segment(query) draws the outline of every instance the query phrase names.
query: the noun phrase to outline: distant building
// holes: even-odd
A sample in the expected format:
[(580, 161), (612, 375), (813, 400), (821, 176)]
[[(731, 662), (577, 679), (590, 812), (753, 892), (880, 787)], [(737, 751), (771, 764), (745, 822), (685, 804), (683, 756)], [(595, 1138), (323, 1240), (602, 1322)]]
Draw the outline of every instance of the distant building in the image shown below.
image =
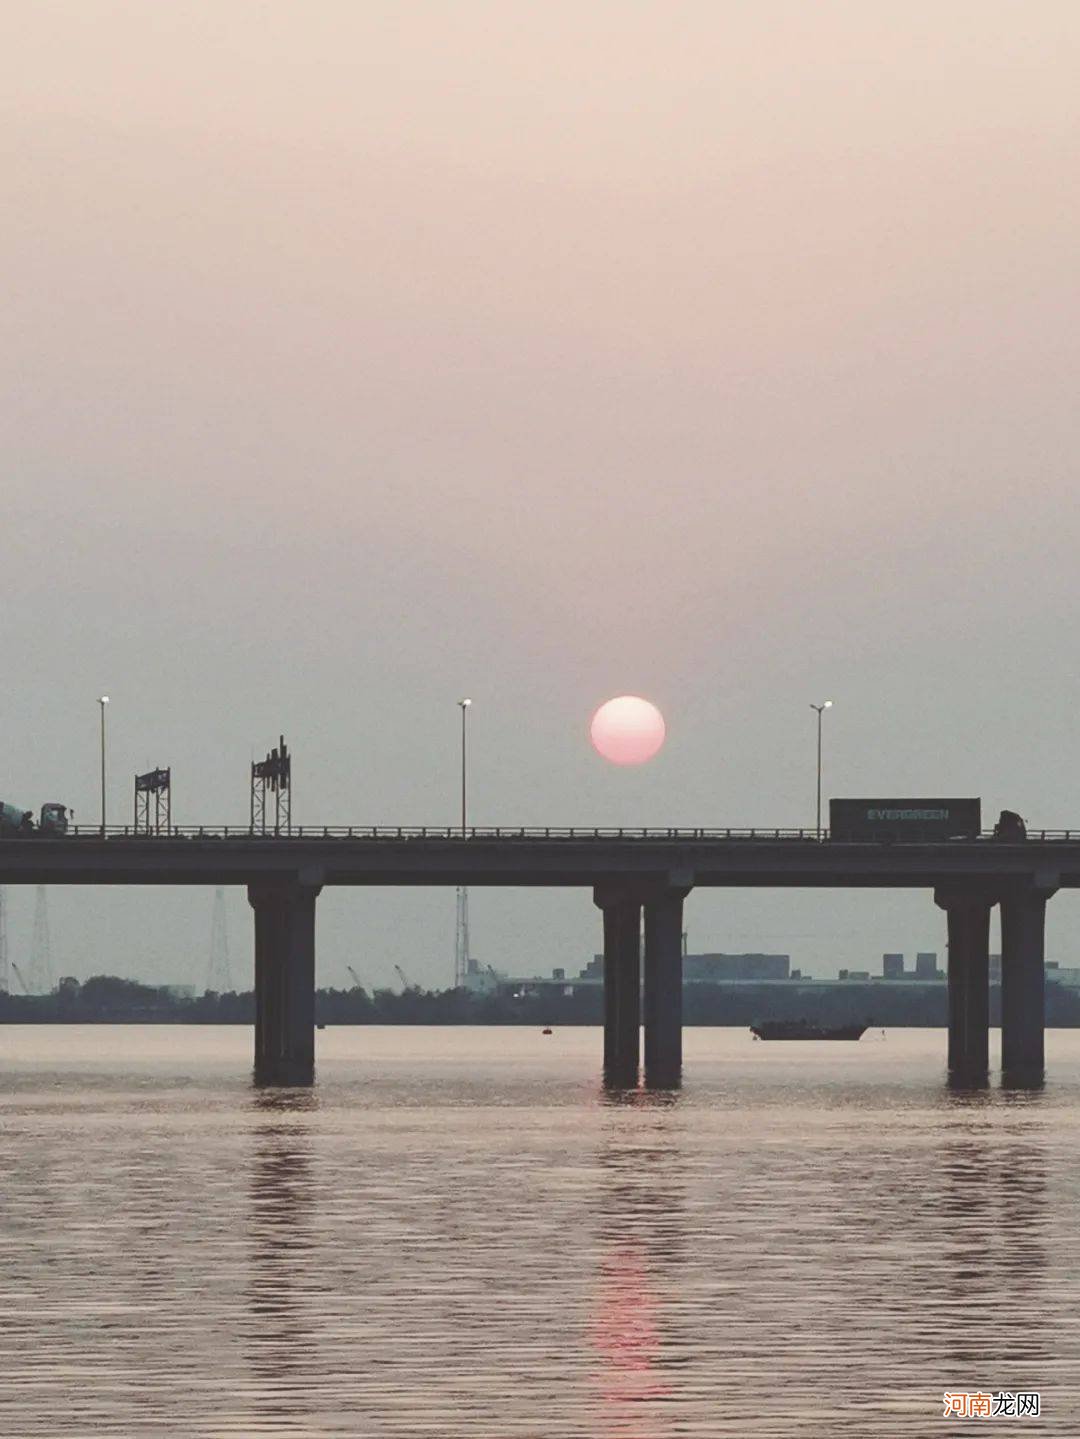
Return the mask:
[(195, 986), (188, 984), (167, 984), (157, 986), (159, 992), (170, 999), (177, 1000), (191, 1000), (195, 998)]
[(744, 954), (703, 953), (685, 955), (683, 968), (684, 980), (688, 982), (718, 982), (734, 980), (752, 981), (759, 980), (787, 980), (790, 976), (790, 956), (785, 954), (748, 953)]
[(893, 980), (904, 979), (904, 953), (885, 953), (882, 957), (882, 963), (883, 977), (887, 980)]
[(509, 977), (497, 971), (490, 965), (481, 965), (477, 959), (469, 958), (464, 979), (464, 987), (470, 994), (494, 994)]
[(938, 957), (936, 952), (918, 952), (916, 956), (915, 978), (921, 980), (934, 980), (944, 978), (943, 974), (938, 970), (937, 961)]
[(838, 974), (839, 981), (853, 981), (864, 982), (869, 981), (870, 977), (869, 971), (862, 971), (842, 969)]

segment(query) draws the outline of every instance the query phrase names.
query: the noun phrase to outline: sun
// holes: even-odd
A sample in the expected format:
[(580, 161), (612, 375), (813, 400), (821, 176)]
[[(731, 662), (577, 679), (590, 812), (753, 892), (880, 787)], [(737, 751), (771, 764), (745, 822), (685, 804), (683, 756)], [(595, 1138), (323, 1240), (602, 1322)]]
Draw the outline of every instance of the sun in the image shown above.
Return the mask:
[(646, 699), (633, 695), (623, 695), (605, 702), (595, 711), (590, 724), (590, 739), (595, 749), (602, 757), (615, 764), (628, 766), (642, 764), (655, 756), (663, 745), (666, 733), (665, 721), (659, 709)]

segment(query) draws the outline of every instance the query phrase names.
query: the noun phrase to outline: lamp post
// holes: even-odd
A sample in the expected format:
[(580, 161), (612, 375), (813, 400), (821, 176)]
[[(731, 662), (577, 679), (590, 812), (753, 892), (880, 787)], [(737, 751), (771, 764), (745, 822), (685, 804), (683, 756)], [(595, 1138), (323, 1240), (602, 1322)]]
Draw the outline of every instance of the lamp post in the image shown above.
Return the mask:
[[(470, 969), (468, 901), (467, 888), (461, 884), (457, 889), (456, 899), (457, 905), (455, 944), (454, 975), (455, 989), (466, 985)], [(467, 732), (466, 723), (467, 711), (472, 702), (470, 698), (462, 698), (457, 702), (461, 710), (461, 838), (465, 840), (467, 832)]]
[(821, 839), (822, 774), (822, 717), (824, 710), (832, 707), (832, 700), (827, 700), (819, 704), (811, 704), (811, 708), (817, 712), (817, 761), (816, 774), (817, 778), (816, 799), (816, 836), (819, 843)]
[(461, 712), (461, 838), (466, 838), (467, 816), (467, 753), (466, 720), (467, 711), (472, 702), (470, 698), (463, 698), (458, 701)]
[(101, 834), (104, 839), (106, 832), (106, 749), (105, 726), (105, 711), (110, 699), (107, 695), (101, 695), (98, 701), (100, 708), (100, 761), (101, 783)]

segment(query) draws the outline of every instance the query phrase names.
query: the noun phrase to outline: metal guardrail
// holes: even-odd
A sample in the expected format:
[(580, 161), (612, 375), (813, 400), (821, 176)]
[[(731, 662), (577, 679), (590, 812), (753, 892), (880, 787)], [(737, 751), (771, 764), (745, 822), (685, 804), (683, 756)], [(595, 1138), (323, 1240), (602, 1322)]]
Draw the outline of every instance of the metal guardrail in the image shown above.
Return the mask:
[[(289, 831), (254, 831), (250, 826), (176, 825), (157, 833), (137, 830), (131, 825), (110, 825), (104, 830), (107, 838), (166, 839), (172, 838), (273, 839), (420, 840), (462, 841), (467, 840), (640, 840), (749, 839), (818, 841), (816, 829), (775, 828), (771, 829), (644, 827), (469, 827), (463, 834), (460, 826), (329, 826), (293, 825)], [(77, 825), (69, 828), (66, 838), (102, 838), (101, 825)]]
[[(257, 831), (246, 825), (175, 825), (155, 833), (137, 830), (131, 825), (107, 825), (104, 832), (108, 839), (166, 840), (181, 838), (233, 840), (365, 840), (384, 841), (433, 840), (466, 842), (470, 840), (586, 841), (611, 840), (692, 842), (699, 841), (775, 842), (780, 841), (819, 843), (819, 835), (815, 828), (547, 827), (469, 827), (463, 835), (460, 826), (329, 826), (293, 825), (290, 831)], [(983, 831), (978, 837), (933, 841), (916, 840), (848, 841), (879, 845), (942, 843), (955, 844), (1010, 843), (996, 840), (992, 831)], [(1080, 842), (1080, 830), (1028, 830), (1027, 839), (1013, 842), (1020, 845), (1032, 842)], [(76, 840), (102, 838), (101, 825), (75, 825), (62, 837)], [(829, 831), (821, 830), (820, 841), (829, 841)]]

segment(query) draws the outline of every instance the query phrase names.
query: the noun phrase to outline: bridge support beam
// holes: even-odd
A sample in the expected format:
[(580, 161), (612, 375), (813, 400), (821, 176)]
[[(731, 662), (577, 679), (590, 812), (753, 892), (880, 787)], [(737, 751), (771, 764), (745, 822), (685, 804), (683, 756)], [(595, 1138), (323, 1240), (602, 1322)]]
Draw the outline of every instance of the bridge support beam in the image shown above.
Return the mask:
[(948, 1066), (950, 1077), (964, 1082), (985, 1083), (989, 1071), (989, 935), (990, 913), (997, 898), (993, 893), (976, 890), (956, 890), (939, 888), (935, 892), (935, 902), (946, 911), (948, 928)]
[(604, 943), (604, 1074), (606, 1082), (620, 1086), (637, 1085), (640, 1055), (641, 994), (641, 898), (625, 889), (598, 887), (594, 891), (594, 901), (603, 913)]
[(688, 889), (671, 889), (658, 896), (646, 898), (644, 908), (644, 1047), (646, 1084), (651, 1087), (672, 1088), (680, 1084), (682, 1064), (682, 998), (683, 974), (682, 955), (683, 903)]
[(1055, 889), (1034, 887), (1003, 893), (1001, 900), (1002, 956), (1001, 1011), (1003, 1078), (1015, 1082), (1041, 1082), (1044, 1075), (1045, 974), (1044, 953), (1046, 902)]
[(254, 1076), (256, 1084), (289, 1086), (310, 1085), (314, 1079), (315, 972), (315, 904), (321, 885), (277, 882), (248, 886), (248, 896), (254, 912), (255, 944), (255, 1055)]

